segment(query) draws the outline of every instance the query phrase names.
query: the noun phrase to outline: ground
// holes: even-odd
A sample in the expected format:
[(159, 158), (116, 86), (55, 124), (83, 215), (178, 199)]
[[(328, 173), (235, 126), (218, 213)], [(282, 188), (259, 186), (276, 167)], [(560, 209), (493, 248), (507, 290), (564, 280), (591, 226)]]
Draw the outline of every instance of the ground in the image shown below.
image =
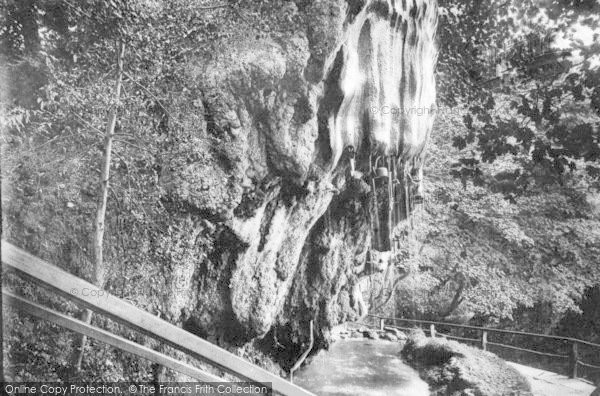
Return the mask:
[(507, 362), (510, 366), (514, 368), (527, 378), (531, 385), (531, 389), (534, 396), (587, 396), (591, 395), (595, 388), (592, 384), (580, 379), (571, 379), (565, 376), (551, 372), (517, 364), (511, 362)]

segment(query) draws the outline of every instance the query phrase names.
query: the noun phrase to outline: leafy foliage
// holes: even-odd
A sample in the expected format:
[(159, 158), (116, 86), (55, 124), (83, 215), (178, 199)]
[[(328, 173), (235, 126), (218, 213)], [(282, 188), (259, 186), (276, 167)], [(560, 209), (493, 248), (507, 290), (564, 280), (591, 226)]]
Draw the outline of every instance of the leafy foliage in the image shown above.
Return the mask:
[[(184, 2), (124, 1), (66, 1), (40, 0), (28, 2), (8, 1), (3, 16), (7, 22), (0, 31), (2, 43), (2, 111), (3, 237), (37, 255), (60, 265), (75, 274), (89, 279), (93, 268), (91, 243), (106, 113), (115, 104), (112, 99), (118, 42), (126, 42), (124, 91), (116, 129), (108, 210), (106, 244), (107, 290), (153, 313), (168, 316), (172, 304), (164, 291), (178, 287), (170, 269), (173, 261), (192, 266), (203, 257), (191, 257), (191, 246), (207, 245), (205, 251), (210, 253), (207, 235), (183, 234), (177, 225), (190, 220), (165, 204), (167, 194), (159, 179), (162, 170), (171, 166), (172, 151), (197, 144), (195, 137), (180, 130), (201, 131), (202, 116), (193, 104), (198, 95), (184, 85), (187, 75), (182, 61), (194, 53), (198, 41), (208, 42), (216, 33), (206, 27), (222, 9), (209, 12), (201, 7), (191, 8)], [(35, 373), (48, 372), (48, 367), (55, 367), (48, 380), (73, 380), (69, 367), (72, 352), (71, 333), (58, 333), (52, 326), (24, 317), (5, 330), (8, 335), (5, 345), (7, 375), (17, 380), (40, 379)], [(138, 362), (130, 368), (125, 364), (132, 358), (93, 342), (80, 379), (98, 379), (97, 373), (104, 373), (104, 380), (111, 381), (120, 379), (147, 380), (154, 375), (151, 363)], [(8, 286), (28, 291), (32, 298), (51, 304), (56, 298), (13, 277), (7, 278)], [(44, 341), (46, 350), (62, 352), (38, 354), (26, 358), (18, 351), (37, 351)], [(95, 324), (107, 328), (115, 327), (114, 323), (98, 317)], [(34, 336), (37, 331), (46, 335), (42, 341)], [(186, 36), (192, 29), (198, 29), (194, 36)], [(116, 328), (126, 336), (133, 335)]]
[[(594, 262), (598, 254), (598, 206), (600, 135), (598, 47), (598, 3), (591, 1), (444, 1), (440, 2), (440, 59), (438, 67), (439, 99), (444, 106), (452, 106), (455, 111), (439, 113), (427, 175), (429, 199), (423, 212), (415, 217), (415, 228), (407, 231), (408, 262), (413, 271), (400, 288), (397, 301), (400, 314), (467, 321), (473, 318), (512, 327), (522, 322), (524, 329), (549, 332), (568, 310), (575, 311), (584, 289), (600, 281)], [(594, 40), (586, 44), (568, 34), (589, 31)]]
[[(544, 2), (542, 7), (538, 2), (505, 2), (499, 7), (496, 1), (465, 2), (442, 2), (445, 11), (441, 28), (442, 55), (440, 65), (442, 101), (451, 105), (458, 103), (468, 106), (469, 112), (463, 117), (468, 133), (453, 137), (454, 146), (462, 150), (468, 150), (472, 153), (458, 161), (453, 175), (466, 181), (471, 180), (480, 185), (485, 184), (502, 191), (510, 199), (535, 186), (562, 183), (565, 174), (579, 168), (585, 169), (597, 189), (600, 154), (599, 128), (600, 72), (597, 65), (600, 48), (598, 41), (598, 4), (591, 1), (582, 2), (576, 1)], [(516, 167), (509, 173), (504, 172), (495, 178), (486, 177), (481, 170), (480, 163), (490, 163), (505, 157), (512, 157)], [(570, 39), (568, 48), (559, 50), (558, 42), (565, 40), (571, 30), (580, 30), (589, 28), (596, 39), (587, 45), (577, 39)]]
[[(490, 192), (488, 186), (462, 185), (461, 181), (451, 177), (452, 169), (450, 165), (460, 157), (460, 151), (452, 147), (452, 136), (468, 133), (459, 113), (451, 116), (438, 118), (426, 170), (426, 190), (428, 198), (422, 211), (415, 215), (413, 229), (407, 230), (406, 251), (406, 266), (411, 269), (410, 275), (401, 283), (396, 301), (399, 315), (463, 321), (475, 318), (488, 323), (512, 323), (524, 309), (532, 309), (541, 304), (549, 306), (544, 318), (545, 327), (534, 329), (538, 331), (548, 331), (569, 310), (577, 311), (579, 299), (586, 288), (600, 282), (600, 272), (594, 262), (600, 253), (600, 220), (597, 202), (598, 194), (588, 190), (584, 171), (580, 170), (565, 178), (563, 185), (555, 185), (516, 196), (512, 203), (504, 199), (503, 192)], [(483, 174), (496, 172), (513, 164), (509, 161), (498, 161), (481, 168)], [(519, 315), (518, 322), (533, 325)]]
[[(215, 202), (210, 213), (199, 213), (172, 198), (173, 176), (195, 161), (233, 158), (226, 136), (207, 134), (202, 97), (188, 68), (193, 59), (214, 57), (216, 46), (236, 36), (260, 38), (269, 34), (283, 42), (300, 26), (310, 25), (314, 35), (323, 33), (310, 17), (311, 2), (275, 0), (228, 1), (88, 0), (4, 0), (0, 27), (0, 105), (1, 119), (3, 237), (81, 277), (90, 277), (92, 259), (90, 243), (106, 112), (111, 108), (117, 43), (126, 42), (126, 75), (115, 140), (106, 240), (107, 290), (175, 323), (186, 316), (172, 311), (174, 291), (179, 283), (171, 274), (181, 267), (217, 272), (206, 257), (225, 254), (217, 245), (212, 218), (219, 218), (222, 202)], [(397, 309), (406, 315), (467, 319), (476, 315), (483, 321), (498, 322), (539, 306), (551, 307), (544, 317), (554, 324), (569, 310), (574, 312), (584, 289), (600, 282), (596, 261), (600, 254), (598, 181), (600, 94), (598, 70), (593, 67), (593, 57), (599, 53), (598, 40), (588, 46), (572, 42), (579, 61), (555, 52), (540, 60), (539, 53), (527, 51), (551, 20), (553, 31), (565, 32), (578, 24), (597, 28), (597, 2), (590, 0), (528, 1), (473, 1), (441, 0), (439, 83), (441, 103), (463, 109), (461, 116), (438, 119), (428, 170), (428, 203), (406, 235), (404, 271), (410, 273), (398, 288)], [(54, 327), (9, 313), (14, 324), (6, 329), (5, 366), (14, 379), (41, 379), (31, 374), (54, 368), (51, 380), (66, 380), (72, 337)], [(82, 379), (93, 378), (147, 380), (153, 375), (153, 366), (92, 343)], [(6, 283), (33, 298), (70, 313), (78, 310), (11, 275)], [(498, 87), (490, 79), (490, 61), (505, 57), (514, 73)], [(561, 67), (550, 72), (527, 66), (538, 61)], [(204, 191), (177, 185), (191, 197), (201, 199)], [(96, 318), (103, 327), (117, 326)], [(209, 152), (207, 140), (218, 150)], [(505, 48), (507, 42), (524, 43)]]
[[(214, 57), (220, 44), (270, 35), (281, 41), (298, 27), (307, 25), (295, 4), (286, 1), (82, 0), (3, 0), (0, 33), (0, 108), (1, 116), (3, 238), (82, 277), (90, 279), (93, 259), (91, 243), (106, 114), (114, 106), (119, 106), (115, 132), (104, 251), (106, 270), (106, 290), (178, 325), (190, 319), (185, 294), (197, 292), (192, 285), (227, 270), (214, 267), (224, 253), (216, 240), (229, 235), (218, 224), (227, 208), (227, 196), (205, 193), (211, 181), (242, 191), (239, 181), (214, 164), (232, 164), (237, 155), (227, 134), (209, 134), (199, 77), (198, 60)], [(6, 329), (7, 377), (32, 380), (37, 373), (56, 367), (49, 380), (98, 379), (97, 373), (106, 373), (106, 380), (126, 379), (145, 380), (156, 376), (155, 367), (92, 342), (81, 375), (75, 379), (67, 367), (73, 349), (70, 334), (64, 333), (53, 342), (56, 329), (27, 317)], [(112, 99), (118, 44), (125, 43), (125, 76), (120, 104)], [(56, 298), (15, 277), (9, 277), (5, 286), (30, 290), (31, 299), (55, 304)], [(18, 350), (37, 350), (35, 332), (47, 332), (47, 350), (61, 350), (58, 354), (49, 353), (27, 360)], [(198, 185), (181, 184), (176, 177), (184, 172), (193, 173)], [(113, 323), (97, 317), (93, 324), (106, 328), (115, 328)], [(116, 327), (118, 332), (130, 338), (139, 336)], [(208, 304), (220, 304), (220, 297), (210, 296)], [(207, 170), (202, 173), (190, 165), (201, 163)], [(58, 310), (76, 313), (77, 308), (60, 306)], [(200, 211), (193, 201), (205, 203), (206, 210)]]

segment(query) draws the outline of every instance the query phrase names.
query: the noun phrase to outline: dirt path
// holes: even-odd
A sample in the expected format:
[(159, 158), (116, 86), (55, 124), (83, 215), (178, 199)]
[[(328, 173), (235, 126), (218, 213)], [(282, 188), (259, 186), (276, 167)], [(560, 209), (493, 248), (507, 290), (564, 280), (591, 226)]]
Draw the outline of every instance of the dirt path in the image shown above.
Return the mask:
[(322, 351), (304, 368), (296, 374), (295, 383), (321, 396), (348, 395), (375, 396), (429, 396), (428, 385), (420, 379), (417, 372), (403, 362), (400, 357), (401, 344), (387, 341), (360, 340), (344, 340), (336, 342), (328, 351)]
[(531, 384), (533, 392), (535, 396), (589, 396), (594, 391), (595, 387), (591, 384), (582, 380), (576, 379), (571, 379), (565, 376), (550, 372), (510, 362), (506, 362), (527, 377)]

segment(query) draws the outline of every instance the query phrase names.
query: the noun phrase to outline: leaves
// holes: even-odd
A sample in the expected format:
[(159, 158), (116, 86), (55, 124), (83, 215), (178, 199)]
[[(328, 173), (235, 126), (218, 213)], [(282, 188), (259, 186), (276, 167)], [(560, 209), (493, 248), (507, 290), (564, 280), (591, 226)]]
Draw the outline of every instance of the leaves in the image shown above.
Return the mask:
[[(560, 1), (560, 5), (546, 3), (541, 7), (533, 2), (508, 1), (505, 7), (497, 8), (492, 0), (466, 5), (451, 1), (441, 2), (445, 9), (462, 9), (460, 24), (445, 14), (441, 19), (440, 36), (443, 43), (440, 61), (441, 99), (450, 103), (469, 103), (469, 111), (462, 119), (469, 133), (451, 138), (455, 148), (475, 151), (483, 162), (492, 163), (504, 160), (511, 155), (525, 175), (536, 167), (544, 167), (547, 174), (555, 176), (535, 180), (539, 182), (560, 183), (562, 175), (576, 169), (579, 162), (594, 167), (598, 160), (600, 113), (600, 71), (592, 66), (591, 58), (598, 55), (600, 48), (595, 44), (587, 45), (573, 39), (569, 50), (557, 50), (554, 46), (556, 38), (564, 36), (575, 23), (583, 23), (580, 16), (588, 16), (583, 21), (591, 26), (597, 26), (599, 18), (590, 11), (599, 9), (599, 4), (585, 6), (571, 1)], [(456, 177), (481, 177), (474, 172), (467, 169), (455, 172)], [(584, 59), (574, 64), (569, 57), (576, 49)], [(551, 31), (545, 26), (551, 23), (557, 24), (558, 30)], [(540, 14), (541, 10), (548, 14), (549, 20)], [(449, 41), (460, 43), (460, 48)], [(587, 105), (592, 112), (584, 111)]]

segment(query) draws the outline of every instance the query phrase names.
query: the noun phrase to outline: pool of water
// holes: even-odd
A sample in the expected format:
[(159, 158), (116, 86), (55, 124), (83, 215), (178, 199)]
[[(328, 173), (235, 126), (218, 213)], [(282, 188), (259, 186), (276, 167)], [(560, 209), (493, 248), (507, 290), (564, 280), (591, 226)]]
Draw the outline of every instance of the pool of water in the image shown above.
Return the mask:
[(402, 344), (390, 341), (357, 339), (337, 341), (328, 351), (321, 351), (309, 364), (297, 372), (294, 382), (320, 396), (330, 395), (393, 396), (429, 396), (428, 385), (420, 379), (417, 372), (402, 361), (399, 354)]

